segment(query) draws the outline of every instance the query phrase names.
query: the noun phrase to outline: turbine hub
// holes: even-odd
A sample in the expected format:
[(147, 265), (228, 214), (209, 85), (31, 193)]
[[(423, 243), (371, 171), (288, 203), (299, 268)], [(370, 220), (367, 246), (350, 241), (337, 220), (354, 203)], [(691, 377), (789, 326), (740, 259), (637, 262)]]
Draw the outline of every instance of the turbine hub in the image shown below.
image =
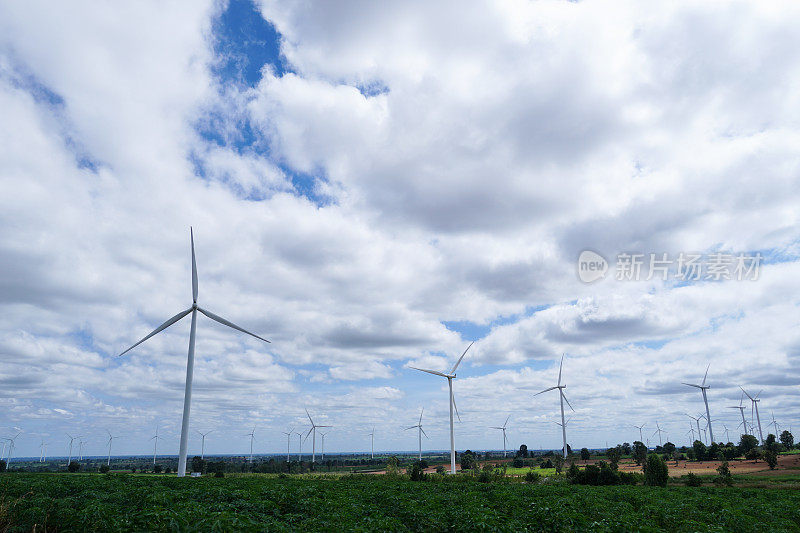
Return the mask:
[(198, 307), (196, 302), (197, 301), (193, 302), (192, 306), (192, 310), (197, 310)]

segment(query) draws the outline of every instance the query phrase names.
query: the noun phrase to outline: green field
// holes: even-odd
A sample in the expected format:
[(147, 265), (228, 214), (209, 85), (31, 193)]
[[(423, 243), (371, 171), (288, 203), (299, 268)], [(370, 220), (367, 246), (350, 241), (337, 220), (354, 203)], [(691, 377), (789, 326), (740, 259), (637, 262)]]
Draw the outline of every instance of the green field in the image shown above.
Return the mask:
[(80, 474), (6, 474), (0, 476), (0, 531), (60, 530), (65, 531), (139, 531), (382, 530), (444, 531), (488, 529), (510, 531), (530, 530), (661, 531), (800, 531), (800, 491), (767, 489), (618, 486), (606, 487), (574, 486), (563, 483), (526, 484), (517, 482), (481, 483), (466, 476), (437, 476), (435, 481), (416, 482), (383, 476), (292, 477), (260, 476), (185, 478), (145, 476)]

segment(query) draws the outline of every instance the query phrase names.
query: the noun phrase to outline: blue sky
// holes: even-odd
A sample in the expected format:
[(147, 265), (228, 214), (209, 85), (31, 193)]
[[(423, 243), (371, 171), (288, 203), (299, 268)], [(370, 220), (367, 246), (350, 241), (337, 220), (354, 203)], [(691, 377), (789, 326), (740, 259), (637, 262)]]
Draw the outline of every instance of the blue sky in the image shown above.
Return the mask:
[[(634, 424), (661, 425), (673, 441), (686, 440), (686, 412), (700, 411), (700, 398), (680, 382), (698, 379), (710, 363), (710, 408), (721, 423), (735, 428), (740, 388), (764, 389), (762, 407), (787, 427), (795, 422), (800, 365), (798, 221), (797, 97), (792, 74), (800, 71), (797, 5), (787, 3), (776, 18), (767, 5), (712, 6), (688, 2), (642, 10), (629, 2), (497, 5), (309, 4), (209, 1), (166, 4), (143, 2), (120, 9), (17, 4), (0, 7), (0, 268), (0, 437), (22, 430), (18, 453), (32, 456), (45, 439), (52, 455), (65, 453), (67, 431), (87, 435), (87, 453), (103, 454), (106, 430), (122, 435), (114, 449), (122, 454), (144, 453), (158, 424), (165, 454), (177, 452), (189, 324), (183, 321), (119, 359), (115, 355), (190, 302), (189, 225), (195, 231), (202, 306), (274, 341), (268, 346), (200, 317), (191, 429), (214, 430), (206, 445), (210, 454), (247, 451), (246, 433), (256, 425), (257, 453), (280, 453), (286, 443), (280, 431), (305, 425), (305, 409), (335, 427), (326, 441), (327, 451), (368, 450), (367, 430), (376, 425), (376, 449), (413, 449), (416, 437), (403, 430), (424, 406), (430, 449), (447, 448), (447, 384), (409, 366), (447, 370), (470, 342), (476, 341), (458, 372), (455, 390), (463, 420), (456, 428), (457, 448), (498, 448), (498, 434), (488, 428), (510, 416), (510, 446), (558, 447), (557, 398), (532, 394), (553, 384), (562, 353), (568, 395), (576, 410), (568, 432), (573, 448), (636, 438)], [(584, 283), (577, 276), (577, 257), (588, 248), (613, 261), (619, 253), (761, 252), (759, 279), (691, 282), (613, 279)], [(193, 432), (190, 454), (201, 441)]]

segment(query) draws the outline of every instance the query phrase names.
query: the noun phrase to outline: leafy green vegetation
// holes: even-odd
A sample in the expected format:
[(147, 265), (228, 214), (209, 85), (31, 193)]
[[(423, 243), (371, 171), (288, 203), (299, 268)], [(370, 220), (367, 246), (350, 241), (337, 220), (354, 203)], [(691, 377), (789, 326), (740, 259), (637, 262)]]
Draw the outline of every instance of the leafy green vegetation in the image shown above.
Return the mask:
[(67, 531), (104, 530), (116, 531), (217, 530), (257, 531), (264, 530), (467, 530), (490, 529), (517, 531), (528, 528), (537, 530), (740, 531), (791, 530), (800, 529), (800, 491), (705, 487), (579, 486), (556, 482), (532, 484), (515, 482), (480, 483), (472, 476), (429, 476), (429, 481), (412, 481), (406, 478), (367, 475), (326, 477), (321, 476), (253, 475), (193, 478), (115, 474), (5, 474), (0, 477), (0, 530), (31, 531), (34, 527)]

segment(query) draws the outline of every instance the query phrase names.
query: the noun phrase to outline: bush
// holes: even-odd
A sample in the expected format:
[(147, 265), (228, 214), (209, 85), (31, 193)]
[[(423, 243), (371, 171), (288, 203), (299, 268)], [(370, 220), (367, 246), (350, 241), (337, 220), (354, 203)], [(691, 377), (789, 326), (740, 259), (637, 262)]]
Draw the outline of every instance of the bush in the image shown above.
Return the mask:
[(99, 472), (102, 473), (108, 473), (110, 469), (110, 467), (106, 464), (99, 466)]
[(762, 455), (761, 451), (757, 448), (751, 448), (745, 455), (745, 459), (750, 460), (757, 461)]
[(515, 468), (520, 468), (524, 467), (524, 462), (523, 458), (519, 457), (515, 457), (512, 462), (512, 466)]
[(81, 467), (80, 463), (79, 463), (75, 461), (71, 461), (68, 466), (68, 471), (72, 473), (80, 471)]
[(215, 478), (224, 478), (225, 476), (223, 472), (221, 471), (216, 471), (214, 475)]
[(443, 475), (446, 474), (446, 469), (444, 465), (437, 465), (436, 469), (436, 473), (439, 474)]
[(162, 471), (162, 466), (160, 465), (154, 465), (153, 470), (154, 473), (161, 473)]
[(462, 470), (472, 469), (477, 467), (477, 461), (474, 453), (470, 450), (466, 450), (465, 452), (461, 454), (460, 461), (460, 465)]
[(537, 483), (540, 479), (540, 474), (532, 470), (528, 471), (525, 476), (525, 481), (528, 483)]
[(5, 472), (7, 467), (7, 464), (5, 460), (0, 460), (0, 472)]
[(167, 466), (168, 467), (165, 467), (164, 471), (166, 474), (170, 474), (172, 471), (171, 467)]
[(600, 486), (628, 484), (637, 484), (638, 478), (636, 474), (620, 472), (611, 465), (601, 460), (597, 465), (587, 465), (582, 471), (573, 463), (568, 470), (566, 476), (570, 483), (575, 484)]
[(777, 453), (774, 450), (770, 449), (763, 452), (763, 457), (765, 461), (768, 465), (771, 470), (775, 469), (777, 465), (778, 461)]
[(729, 467), (727, 460), (724, 460), (717, 469), (718, 476), (714, 480), (714, 484), (721, 485), (732, 486), (732, 476), (730, 472)]
[(649, 454), (644, 468), (645, 484), (649, 486), (666, 486), (668, 479), (668, 467), (662, 458), (657, 454)]
[(546, 459), (548, 460), (544, 461), (540, 464), (540, 468), (545, 469), (552, 468), (554, 467), (553, 463), (551, 459)]
[(427, 476), (424, 471), (424, 468), (421, 461), (415, 461), (407, 470), (411, 480), (414, 481), (424, 481)]
[(684, 482), (686, 486), (693, 487), (698, 487), (702, 485), (702, 481), (699, 476), (691, 472), (684, 477)]

